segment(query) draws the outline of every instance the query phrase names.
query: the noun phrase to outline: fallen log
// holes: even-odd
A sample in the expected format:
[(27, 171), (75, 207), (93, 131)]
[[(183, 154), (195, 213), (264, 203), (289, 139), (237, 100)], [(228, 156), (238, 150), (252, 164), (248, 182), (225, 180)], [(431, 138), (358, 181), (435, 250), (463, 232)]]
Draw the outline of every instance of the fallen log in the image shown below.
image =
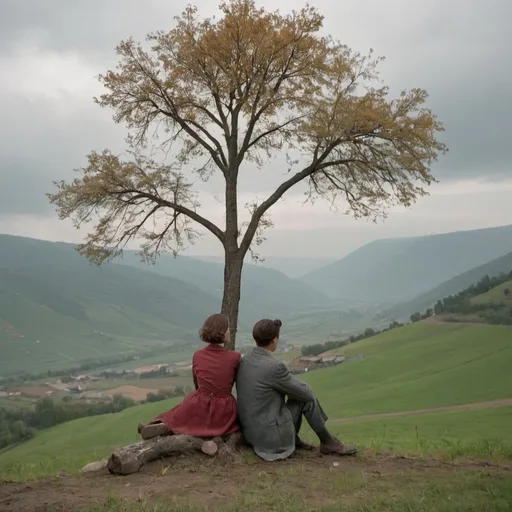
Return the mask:
[(137, 472), (145, 464), (157, 459), (167, 457), (176, 453), (187, 453), (199, 451), (209, 456), (213, 456), (219, 452), (221, 462), (225, 463), (232, 454), (234, 457), (234, 450), (241, 440), (241, 434), (237, 432), (225, 438), (226, 442), (220, 438), (210, 440), (184, 435), (159, 436), (149, 440), (145, 440), (134, 443), (114, 451), (107, 462), (107, 468), (110, 473), (116, 475), (128, 475)]

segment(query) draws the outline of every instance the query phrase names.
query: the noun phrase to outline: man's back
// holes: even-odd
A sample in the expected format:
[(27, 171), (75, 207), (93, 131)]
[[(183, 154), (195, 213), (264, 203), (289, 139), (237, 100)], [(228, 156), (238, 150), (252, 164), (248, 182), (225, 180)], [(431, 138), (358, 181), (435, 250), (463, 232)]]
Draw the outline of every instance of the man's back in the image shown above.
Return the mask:
[(292, 377), (283, 363), (274, 359), (270, 352), (260, 347), (256, 347), (251, 353), (242, 358), (238, 371), (236, 381), (238, 413), (244, 436), (248, 443), (252, 445), (257, 455), (266, 460), (272, 461), (288, 457), (295, 450), (295, 429), (290, 411), (286, 406), (285, 397), (305, 401), (313, 399), (312, 391), (306, 384)]

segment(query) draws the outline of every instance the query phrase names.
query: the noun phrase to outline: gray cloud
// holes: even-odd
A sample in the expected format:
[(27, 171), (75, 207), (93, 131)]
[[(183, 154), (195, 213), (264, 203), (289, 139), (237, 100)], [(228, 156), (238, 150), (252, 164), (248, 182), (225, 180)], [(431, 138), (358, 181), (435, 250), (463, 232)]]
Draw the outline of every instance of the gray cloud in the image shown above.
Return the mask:
[[(41, 55), (69, 58), (77, 67), (62, 65), (55, 83), (70, 82), (60, 95), (30, 93), (30, 89), (45, 88), (45, 83), (30, 84), (30, 76), (21, 78), (13, 73), (10, 87), (0, 84), (0, 214), (47, 212), (50, 208), (44, 195), (54, 179), (70, 178), (72, 169), (81, 165), (87, 152), (105, 147), (122, 148), (123, 130), (113, 125), (109, 114), (92, 104), (92, 94), (83, 83), (116, 64), (114, 47), (123, 38), (131, 36), (142, 39), (147, 32), (172, 26), (172, 18), (182, 10), (186, 2), (122, 0), (71, 2), (67, 0), (2, 0), (0, 7), (0, 57), (11, 66), (33, 56), (24, 68), (29, 74)], [(429, 104), (445, 123), (446, 131), (443, 137), (451, 151), (436, 167), (436, 175), (443, 180), (480, 176), (497, 181), (509, 173), (509, 120), (512, 116), (512, 103), (508, 98), (512, 85), (512, 52), (509, 40), (509, 21), (512, 17), (512, 4), (509, 0), (467, 1), (376, 0), (335, 2), (331, 0), (317, 0), (316, 4), (326, 16), (326, 31), (362, 52), (371, 47), (388, 58), (382, 67), (382, 77), (394, 90), (418, 86), (427, 88), (431, 95)], [(243, 179), (248, 191), (263, 185), (262, 174), (256, 174)], [(212, 13), (215, 3), (203, 1), (198, 4), (203, 12)], [(284, 11), (295, 7), (295, 1), (290, 0), (280, 7)], [(275, 163), (264, 176), (266, 180), (274, 171)], [(78, 65), (84, 65), (84, 76), (78, 74)], [(73, 93), (73, 78), (80, 92)], [(274, 3), (268, 0), (263, 5), (274, 8)], [(41, 75), (34, 72), (34, 80), (39, 80)]]

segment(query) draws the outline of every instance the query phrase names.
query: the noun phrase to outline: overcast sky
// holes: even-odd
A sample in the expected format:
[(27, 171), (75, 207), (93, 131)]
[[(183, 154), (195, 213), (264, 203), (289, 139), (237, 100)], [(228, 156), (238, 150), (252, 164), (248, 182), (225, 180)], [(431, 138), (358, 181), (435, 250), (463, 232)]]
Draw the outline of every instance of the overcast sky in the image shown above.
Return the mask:
[[(329, 210), (328, 205), (302, 206), (300, 192), (291, 192), (273, 210), (274, 229), (268, 232), (267, 241), (260, 251), (263, 255), (338, 257), (375, 238), (417, 235), (499, 225), (512, 223), (512, 182), (510, 150), (512, 107), (512, 37), (510, 30), (512, 7), (511, 0), (365, 0), (319, 0), (312, 2), (325, 16), (325, 31), (362, 53), (371, 48), (387, 58), (381, 67), (381, 77), (395, 90), (414, 87), (426, 88), (430, 94), (429, 105), (446, 125), (443, 137), (451, 151), (433, 168), (440, 184), (431, 187), (431, 196), (420, 200), (411, 210), (393, 210), (385, 222), (377, 224), (355, 220)], [(111, 113), (93, 104), (92, 97), (101, 91), (95, 76), (116, 65), (115, 45), (128, 35), (142, 40), (148, 31), (171, 28), (174, 17), (189, 1), (173, 0), (87, 0), (0, 0), (0, 232), (54, 240), (79, 241), (81, 235), (68, 224), (58, 221), (44, 194), (52, 189), (51, 180), (70, 179), (73, 169), (84, 164), (85, 156), (91, 149), (123, 150), (125, 131), (111, 121)], [(253, 197), (264, 198), (269, 191), (269, 172), (275, 178), (281, 171), (278, 161), (261, 173), (252, 171), (243, 176), (240, 205)], [(212, 191), (201, 183), (203, 214), (217, 219), (223, 212)], [(218, 254), (218, 242), (206, 236), (192, 250), (195, 254)], [(203, 0), (196, 3), (204, 14), (214, 14), (216, 2)], [(280, 3), (282, 12), (300, 3), (288, 0)], [(266, 0), (257, 4), (273, 8), (277, 3)]]

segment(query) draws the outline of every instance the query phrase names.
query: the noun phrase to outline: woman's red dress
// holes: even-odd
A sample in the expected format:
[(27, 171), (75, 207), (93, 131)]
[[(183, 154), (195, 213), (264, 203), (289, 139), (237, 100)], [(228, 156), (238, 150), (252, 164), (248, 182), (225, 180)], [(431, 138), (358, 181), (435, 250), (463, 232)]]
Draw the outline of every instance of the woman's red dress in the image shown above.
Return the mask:
[(160, 415), (157, 419), (167, 425), (173, 433), (202, 437), (211, 437), (220, 436), (232, 433), (238, 430), (236, 401), (231, 392), (241, 357), (240, 353), (227, 350), (222, 345), (208, 344), (206, 347), (194, 353), (192, 361), (192, 369), (196, 391), (187, 394), (182, 402), (170, 410)]

